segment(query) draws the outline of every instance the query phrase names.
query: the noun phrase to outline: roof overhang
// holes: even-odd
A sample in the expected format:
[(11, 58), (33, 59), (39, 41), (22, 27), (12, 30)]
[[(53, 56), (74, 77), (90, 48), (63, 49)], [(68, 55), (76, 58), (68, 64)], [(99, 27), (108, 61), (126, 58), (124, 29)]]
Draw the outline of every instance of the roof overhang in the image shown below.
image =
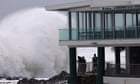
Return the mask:
[(92, 10), (102, 10), (102, 8), (112, 8), (119, 7), (130, 6), (134, 7), (132, 6), (139, 6), (140, 4), (140, 0), (83, 0), (85, 1), (80, 1), (68, 3), (65, 3), (53, 5), (46, 6), (46, 10), (50, 10), (52, 11), (56, 10), (61, 11), (83, 11), (87, 10), (85, 11)]
[(62, 11), (66, 11), (70, 9), (80, 8), (84, 7), (82, 8), (87, 7), (89, 7), (91, 2), (91, 0), (86, 0), (84, 1), (80, 1), (68, 3), (59, 4), (46, 6), (46, 10), (50, 10), (53, 11), (57, 10)]
[[(103, 0), (105, 1), (101, 0), (93, 0), (91, 4), (89, 5), (92, 7), (108, 7), (115, 6), (113, 7), (118, 6), (126, 6), (135, 5), (139, 3), (140, 1), (138, 0)], [(95, 4), (95, 2), (96, 2), (96, 3)]]

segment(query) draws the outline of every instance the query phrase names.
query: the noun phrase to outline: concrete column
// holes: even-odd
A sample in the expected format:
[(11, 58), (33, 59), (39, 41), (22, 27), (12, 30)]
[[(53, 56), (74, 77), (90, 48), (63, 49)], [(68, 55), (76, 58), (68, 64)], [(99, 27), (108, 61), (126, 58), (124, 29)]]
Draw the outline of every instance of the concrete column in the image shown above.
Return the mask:
[(98, 60), (97, 73), (98, 71), (97, 80), (97, 84), (103, 84), (103, 78), (104, 72), (105, 58), (105, 52), (104, 47), (98, 47)]
[(70, 62), (70, 76), (68, 82), (68, 84), (76, 84), (77, 75), (76, 72), (76, 48), (69, 48), (69, 54), (70, 58), (69, 56)]
[(130, 72), (130, 48), (128, 47), (126, 47), (126, 69), (129, 74)]
[(120, 73), (120, 48), (119, 47), (115, 47), (115, 61), (116, 67), (115, 65), (116, 69), (116, 73)]

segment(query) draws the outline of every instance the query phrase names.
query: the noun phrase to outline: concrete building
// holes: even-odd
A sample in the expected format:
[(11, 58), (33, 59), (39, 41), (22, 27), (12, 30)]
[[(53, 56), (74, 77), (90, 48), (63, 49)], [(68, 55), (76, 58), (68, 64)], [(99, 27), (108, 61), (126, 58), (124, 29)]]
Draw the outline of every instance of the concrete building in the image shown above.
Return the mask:
[[(60, 38), (59, 39), (60, 45), (64, 45), (69, 47), (70, 63), (70, 73), (69, 84), (75, 84), (75, 83), (78, 79), (76, 67), (76, 48), (79, 47), (97, 47), (98, 49), (98, 66), (97, 71), (98, 73), (96, 79), (97, 79), (96, 84), (139, 84), (140, 80), (140, 49), (140, 1), (138, 0), (83, 0), (75, 2), (74, 2), (51, 5), (46, 7), (48, 10), (67, 11), (68, 13), (68, 20), (69, 24), (67, 29), (61, 29), (59, 30), (59, 34)], [(109, 64), (109, 67), (105, 68), (105, 47), (106, 47), (109, 46), (114, 47), (115, 53), (115, 64)], [(120, 63), (120, 54), (121, 50), (125, 50), (126, 52), (126, 63), (123, 67)]]

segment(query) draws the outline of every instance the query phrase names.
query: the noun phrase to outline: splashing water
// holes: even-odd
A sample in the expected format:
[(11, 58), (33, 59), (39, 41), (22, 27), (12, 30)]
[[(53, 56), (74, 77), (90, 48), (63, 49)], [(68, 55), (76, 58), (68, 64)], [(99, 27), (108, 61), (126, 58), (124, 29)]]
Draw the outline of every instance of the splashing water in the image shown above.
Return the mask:
[(49, 77), (54, 75), (62, 70), (67, 70), (68, 68), (68, 60), (66, 55), (67, 49), (66, 47), (60, 47), (58, 41), (58, 28), (64, 28), (66, 25), (66, 18), (64, 15), (57, 12), (51, 12), (47, 11), (43, 8), (34, 8), (22, 11), (13, 14), (9, 16), (0, 23), (0, 71), (0, 75), (9, 76), (15, 76), (34, 77)]

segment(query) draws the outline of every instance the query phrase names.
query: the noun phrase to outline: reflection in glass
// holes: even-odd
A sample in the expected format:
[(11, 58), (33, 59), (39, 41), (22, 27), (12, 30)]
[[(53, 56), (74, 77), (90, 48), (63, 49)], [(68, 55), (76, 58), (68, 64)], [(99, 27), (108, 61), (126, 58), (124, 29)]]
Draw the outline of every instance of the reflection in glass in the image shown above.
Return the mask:
[(77, 28), (77, 16), (76, 12), (72, 12), (71, 15), (71, 27), (73, 28)]
[(79, 29), (82, 30), (83, 29), (83, 25), (82, 21), (83, 23), (82, 13), (80, 11), (79, 16)]
[(101, 14), (100, 13), (96, 13), (95, 16), (95, 31), (101, 31)]
[(138, 30), (138, 37), (140, 37), (140, 14), (138, 14), (138, 28), (137, 26)]
[(115, 14), (115, 30), (123, 30), (124, 28), (123, 29), (124, 25), (124, 21), (123, 14)]
[(136, 20), (135, 17), (137, 16), (134, 14), (126, 14), (126, 38), (131, 38), (135, 37), (135, 32), (136, 26), (135, 28), (136, 24), (135, 26), (136, 22), (135, 24)]
[(86, 25), (85, 18), (86, 20), (85, 13), (86, 12), (80, 12), (79, 15), (79, 39), (82, 40), (86, 39), (86, 26), (85, 23)]
[(115, 38), (124, 38), (124, 16), (123, 18), (124, 14), (118, 13), (119, 14), (115, 14)]
[(101, 29), (101, 13), (95, 13), (95, 39), (101, 39), (102, 35), (100, 34), (102, 34)]
[(77, 40), (78, 36), (77, 25), (77, 13), (76, 12), (72, 12), (71, 15), (71, 28), (72, 26), (71, 35), (71, 39), (73, 40)]
[(105, 39), (108, 39), (113, 38), (113, 34), (112, 29), (113, 31), (112, 23), (112, 19), (111, 14), (105, 14), (105, 37), (104, 35)]

